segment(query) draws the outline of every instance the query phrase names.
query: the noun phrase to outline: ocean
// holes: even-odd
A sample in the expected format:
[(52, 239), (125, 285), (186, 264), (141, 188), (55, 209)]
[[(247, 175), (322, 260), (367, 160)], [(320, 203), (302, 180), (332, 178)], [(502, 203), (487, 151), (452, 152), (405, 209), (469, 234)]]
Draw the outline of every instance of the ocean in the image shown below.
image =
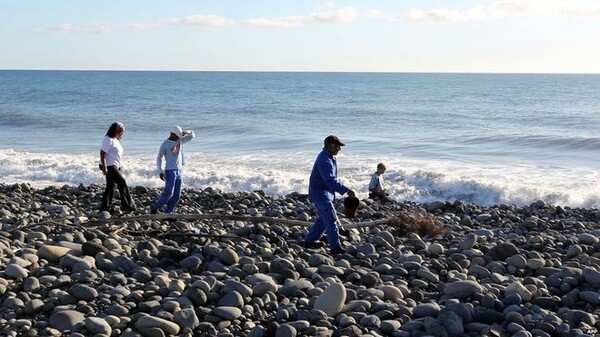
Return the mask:
[(97, 167), (101, 140), (112, 122), (121, 121), (127, 126), (122, 142), (124, 149), (124, 173), (130, 186), (161, 187), (162, 183), (155, 174), (155, 153), (173, 125), (195, 130), (197, 138), (185, 146), (184, 187), (200, 189), (210, 187), (224, 191), (247, 191), (262, 190), (269, 194), (284, 195), (293, 192), (306, 193), (313, 161), (327, 135), (336, 134), (347, 144), (338, 155), (339, 176), (362, 198), (368, 197), (367, 184), (379, 161), (389, 168), (384, 177), (392, 199), (420, 202), (440, 200), (458, 200), (486, 205), (505, 204), (525, 205), (540, 200), (562, 206), (600, 208), (600, 75), (359, 73), (210, 72), (46, 71), (0, 71), (0, 182), (7, 184), (27, 182), (36, 187), (55, 185), (104, 184), (104, 178)]

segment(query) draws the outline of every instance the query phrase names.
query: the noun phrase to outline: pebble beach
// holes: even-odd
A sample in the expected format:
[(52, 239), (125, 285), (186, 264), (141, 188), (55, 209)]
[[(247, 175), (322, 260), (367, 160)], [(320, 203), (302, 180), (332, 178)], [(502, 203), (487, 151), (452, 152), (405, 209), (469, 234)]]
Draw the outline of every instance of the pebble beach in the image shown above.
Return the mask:
[[(104, 186), (95, 185), (63, 186), (36, 189), (27, 184), (0, 184), (0, 336), (205, 336), (284, 337), (305, 336), (383, 336), (406, 337), (435, 336), (594, 336), (600, 327), (600, 214), (599, 210), (553, 206), (541, 201), (525, 206), (504, 205), (484, 206), (454, 201), (428, 203), (394, 202), (382, 204), (364, 198), (353, 221), (345, 218), (342, 199), (335, 202), (342, 223), (363, 222), (397, 218), (398, 214), (418, 212), (435, 220), (439, 230), (412, 230), (401, 222), (342, 230), (344, 254), (331, 255), (326, 244), (321, 248), (303, 248), (302, 241), (308, 227), (285, 224), (234, 220), (126, 220), (147, 213), (149, 205), (162, 190), (138, 186), (131, 188), (138, 210), (130, 214), (120, 214), (117, 200), (114, 214), (97, 212)], [(310, 222), (317, 214), (306, 194), (293, 193), (283, 196), (269, 196), (261, 191), (224, 193), (213, 188), (184, 190), (177, 212), (183, 214), (219, 214), (282, 219)], [(101, 221), (113, 218), (123, 220), (102, 225)]]

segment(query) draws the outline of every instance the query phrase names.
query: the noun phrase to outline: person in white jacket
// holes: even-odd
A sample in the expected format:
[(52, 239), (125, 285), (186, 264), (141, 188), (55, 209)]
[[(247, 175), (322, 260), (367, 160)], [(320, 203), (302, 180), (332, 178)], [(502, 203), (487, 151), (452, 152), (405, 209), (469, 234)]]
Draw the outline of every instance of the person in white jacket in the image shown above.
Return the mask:
[[(180, 199), (183, 180), (182, 169), (185, 163), (183, 144), (192, 140), (195, 136), (194, 130), (184, 130), (179, 126), (174, 126), (170, 132), (169, 136), (161, 145), (158, 152), (156, 162), (157, 168), (157, 172), (161, 180), (165, 181), (165, 187), (163, 192), (160, 197), (151, 204), (150, 209), (150, 214), (156, 214), (161, 207), (166, 204), (165, 214), (172, 214)], [(162, 162), (163, 157), (165, 160), (164, 170)]]

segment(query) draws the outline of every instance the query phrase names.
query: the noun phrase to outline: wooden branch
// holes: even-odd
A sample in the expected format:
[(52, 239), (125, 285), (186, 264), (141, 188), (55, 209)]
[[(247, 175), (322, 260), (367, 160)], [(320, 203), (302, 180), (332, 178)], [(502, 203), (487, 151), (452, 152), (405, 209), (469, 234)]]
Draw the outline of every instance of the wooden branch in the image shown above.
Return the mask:
[(373, 221), (359, 222), (352, 222), (341, 224), (341, 226), (339, 227), (346, 229), (357, 228), (372, 227), (380, 225), (385, 225), (389, 223), (390, 222), (390, 218), (385, 218), (387, 219), (382, 219)]
[(110, 229), (107, 231), (111, 232), (112, 235), (117, 234), (127, 229), (128, 227), (127, 225), (123, 225), (114, 229)]
[(26, 225), (11, 228), (7, 230), (6, 231), (6, 232), (11, 233), (16, 232), (14, 231), (21, 230), (22, 231), (28, 229), (43, 225), (58, 226), (68, 227), (72, 227), (75, 225), (73, 225), (61, 223), (59, 222), (67, 219), (63, 218), (62, 219), (54, 220), (49, 220), (36, 223), (30, 223)]
[[(220, 214), (145, 214), (147, 215), (127, 216), (123, 217), (111, 218), (104, 220), (99, 220), (82, 223), (81, 226), (90, 227), (95, 227), (126, 223), (132, 221), (172, 220), (185, 220), (189, 221), (204, 220), (229, 220), (256, 223), (262, 222), (272, 224), (280, 224), (292, 226), (308, 227), (312, 226), (312, 222), (280, 218), (260, 216), (251, 216)], [(353, 228), (361, 228), (389, 224), (391, 218), (362, 222), (355, 222), (339, 223), (339, 227), (348, 229)], [(9, 229), (8, 232), (12, 232), (16, 230), (22, 230), (43, 225), (56, 225), (71, 226), (75, 227), (77, 225), (67, 225), (59, 223), (62, 219), (50, 220), (37, 223), (31, 223), (24, 226)], [(118, 232), (124, 230), (127, 226), (122, 226), (115, 230)]]
[(116, 218), (112, 218), (84, 223), (85, 226), (96, 226), (108, 224), (122, 223), (132, 221), (164, 220), (177, 220), (177, 219), (190, 221), (199, 220), (230, 220), (248, 222), (264, 222), (274, 224), (285, 224), (295, 226), (311, 227), (312, 223), (304, 221), (269, 217), (259, 216), (246, 216), (222, 214), (147, 214), (149, 215), (132, 216)]
[(244, 240), (249, 240), (246, 238), (237, 236), (227, 235), (210, 234), (200, 233), (188, 233), (172, 232), (168, 232), (157, 236), (160, 237), (192, 237), (213, 238), (223, 239)]
[(210, 238), (227, 239), (240, 240), (244, 240), (251, 241), (248, 239), (243, 237), (230, 235), (226, 235), (205, 233), (185, 232), (181, 232), (169, 231), (165, 232), (158, 230), (143, 230), (139, 231), (128, 231), (130, 235), (139, 236), (143, 236), (150, 235), (157, 238), (170, 237), (193, 237)]
[[(273, 224), (283, 224), (292, 226), (309, 227), (314, 223), (305, 221), (271, 217), (259, 216), (251, 216), (220, 214), (155, 214), (153, 215), (147, 215), (113, 218), (84, 223), (87, 226), (95, 226), (133, 221), (160, 220), (173, 220), (177, 219), (184, 220), (230, 220), (257, 223), (263, 222)], [(340, 227), (345, 228), (356, 228), (369, 227), (387, 224), (391, 219), (381, 219), (379, 220), (363, 222), (352, 222), (340, 224)]]

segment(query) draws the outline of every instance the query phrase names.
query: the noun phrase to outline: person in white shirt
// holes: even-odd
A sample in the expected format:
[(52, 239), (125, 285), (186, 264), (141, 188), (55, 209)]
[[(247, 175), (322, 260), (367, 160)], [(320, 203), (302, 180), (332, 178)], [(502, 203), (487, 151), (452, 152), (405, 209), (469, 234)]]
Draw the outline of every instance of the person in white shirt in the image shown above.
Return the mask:
[(383, 175), (386, 170), (386, 166), (382, 163), (377, 164), (377, 171), (372, 175), (371, 180), (368, 187), (369, 191), (369, 198), (375, 199), (379, 199), (381, 201), (389, 201), (388, 197), (387, 199), (388, 194), (384, 186), (383, 179)]
[[(174, 126), (170, 132), (169, 136), (161, 145), (158, 152), (156, 162), (157, 168), (157, 172), (161, 180), (165, 181), (165, 187), (163, 192), (160, 197), (151, 204), (150, 209), (150, 214), (156, 214), (161, 207), (166, 203), (165, 213), (170, 214), (173, 212), (180, 198), (183, 179), (182, 173), (182, 169), (185, 163), (183, 148), (183, 144), (192, 140), (195, 136), (194, 131), (190, 130), (185, 131), (179, 126)], [(163, 171), (162, 164), (163, 156), (165, 160), (165, 166)]]
[(100, 153), (100, 168), (106, 178), (106, 187), (102, 198), (102, 202), (100, 207), (100, 211), (107, 211), (112, 212), (111, 206), (113, 197), (114, 186), (116, 183), (119, 190), (121, 202), (121, 211), (125, 213), (135, 211), (136, 207), (132, 199), (125, 179), (120, 172), (122, 166), (121, 159), (123, 152), (123, 148), (120, 141), (125, 131), (124, 123), (118, 122), (114, 122), (109, 128), (102, 142)]

